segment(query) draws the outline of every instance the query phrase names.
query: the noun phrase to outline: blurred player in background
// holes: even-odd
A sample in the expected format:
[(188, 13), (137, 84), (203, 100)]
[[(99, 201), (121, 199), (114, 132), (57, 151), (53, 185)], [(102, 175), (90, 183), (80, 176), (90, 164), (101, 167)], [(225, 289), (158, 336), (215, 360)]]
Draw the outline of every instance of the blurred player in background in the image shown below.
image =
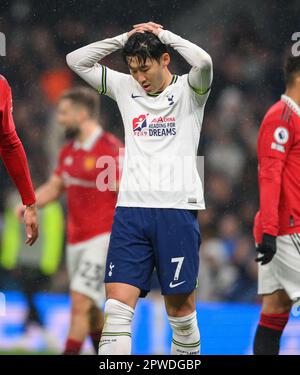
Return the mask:
[[(199, 262), (200, 231), (197, 219), (197, 209), (205, 209), (201, 181), (196, 168), (196, 156), (202, 123), (205, 104), (209, 94), (212, 81), (212, 62), (210, 57), (203, 49), (171, 32), (163, 29), (161, 25), (151, 22), (137, 25), (130, 32), (83, 47), (67, 55), (67, 63), (76, 73), (102, 94), (106, 94), (117, 102), (122, 115), (125, 129), (125, 155), (123, 171), (106, 266), (105, 278), (107, 298), (105, 306), (105, 323), (99, 347), (99, 354), (131, 354), (131, 323), (138, 298), (145, 296), (151, 287), (151, 275), (156, 267), (173, 335), (171, 353), (176, 354), (200, 354), (200, 337), (196, 316), (195, 299)], [(179, 76), (171, 74), (168, 68), (170, 61), (167, 45), (173, 47), (192, 67), (188, 75)], [(123, 74), (101, 65), (97, 62), (118, 49), (123, 49), (123, 56), (131, 74)], [(190, 172), (194, 180), (183, 187), (184, 178), (180, 173), (175, 175), (172, 182), (179, 183), (179, 188), (170, 187), (169, 171), (175, 172), (186, 156), (189, 161), (184, 172)]]
[(13, 108), (11, 89), (6, 79), (0, 75), (0, 154), (3, 161), (21, 196), (23, 204), (26, 206), (24, 213), (24, 218), (26, 230), (26, 244), (31, 245), (35, 242), (38, 237), (38, 226), (37, 211), (35, 203), (36, 200), (31, 179), (26, 156), (23, 146), (16, 132), (12, 114)]
[(288, 56), (285, 65), (285, 74), (286, 92), (268, 111), (263, 120), (258, 134), (258, 149), (260, 204), (260, 209), (255, 218), (254, 231), (255, 240), (260, 256), (256, 259), (259, 263), (258, 293), (263, 295), (262, 309), (254, 343), (254, 354), (278, 354), (280, 347), (280, 338), (288, 320), (293, 301), (300, 298), (300, 57)]
[(85, 338), (90, 334), (95, 350), (97, 351), (103, 323), (103, 315), (100, 309), (105, 302), (104, 277), (105, 264), (117, 195), (116, 174), (111, 175), (109, 190), (99, 191), (99, 186), (96, 185), (97, 178), (106, 165), (96, 165), (99, 158), (103, 156), (105, 162), (113, 160), (116, 167), (114, 171), (118, 171), (118, 162), (119, 148), (123, 146), (121, 142), (111, 134), (103, 130), (99, 123), (99, 96), (93, 90), (86, 88), (74, 88), (63, 95), (60, 99), (58, 106), (58, 123), (64, 127), (66, 138), (71, 140), (63, 148), (60, 153), (58, 165), (54, 173), (45, 184), (40, 187), (36, 193), (38, 209), (58, 199), (65, 190), (67, 197), (67, 265), (70, 281), (72, 309), (71, 316), (71, 324), (65, 347), (64, 354), (79, 354)]

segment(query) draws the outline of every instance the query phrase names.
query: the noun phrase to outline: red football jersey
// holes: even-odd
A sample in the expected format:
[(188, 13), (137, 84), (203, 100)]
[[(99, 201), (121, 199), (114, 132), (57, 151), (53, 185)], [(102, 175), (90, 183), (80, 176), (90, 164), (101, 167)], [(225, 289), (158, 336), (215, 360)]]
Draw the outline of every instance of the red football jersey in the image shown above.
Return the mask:
[(260, 209), (255, 217), (254, 230), (254, 234), (256, 243), (260, 243), (264, 232), (275, 236), (296, 233), (300, 233), (300, 108), (292, 99), (285, 95), (282, 95), (281, 100), (276, 103), (269, 109), (262, 122), (258, 136), (258, 173), (260, 197)]
[[(73, 141), (64, 146), (60, 154), (58, 166), (54, 172), (63, 179), (64, 184), (67, 196), (67, 229), (68, 243), (73, 244), (87, 240), (102, 233), (111, 232), (112, 225), (117, 196), (116, 190), (107, 189), (107, 184), (110, 180), (114, 185), (119, 179), (119, 149), (123, 148), (123, 143), (111, 134), (107, 132), (101, 132), (100, 129), (84, 145), (80, 147), (78, 142)], [(106, 174), (109, 169), (111, 174), (109, 180)]]
[(6, 79), (0, 74), (0, 155), (9, 173), (20, 193), (24, 205), (29, 205), (35, 203), (35, 195), (34, 193), (26, 156), (23, 146), (16, 132), (12, 112), (13, 106), (11, 89)]

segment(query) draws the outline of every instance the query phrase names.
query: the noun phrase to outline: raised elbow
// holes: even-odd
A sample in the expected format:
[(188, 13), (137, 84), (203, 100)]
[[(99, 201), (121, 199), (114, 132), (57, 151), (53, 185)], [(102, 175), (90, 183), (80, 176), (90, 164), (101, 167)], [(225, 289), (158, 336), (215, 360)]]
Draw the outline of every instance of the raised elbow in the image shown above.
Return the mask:
[(66, 56), (66, 61), (67, 65), (71, 68), (69, 69), (75, 70), (75, 61), (74, 56), (72, 51), (70, 54), (69, 52)]
[(206, 70), (212, 70), (212, 65), (213, 65), (211, 56), (208, 54), (206, 54), (206, 55), (202, 62), (202, 68)]

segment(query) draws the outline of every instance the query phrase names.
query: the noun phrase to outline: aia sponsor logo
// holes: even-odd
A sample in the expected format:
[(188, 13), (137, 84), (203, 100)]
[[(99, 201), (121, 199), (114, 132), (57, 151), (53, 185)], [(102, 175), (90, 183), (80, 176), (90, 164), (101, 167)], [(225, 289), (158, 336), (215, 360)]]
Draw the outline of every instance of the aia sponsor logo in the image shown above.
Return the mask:
[(142, 129), (147, 127), (147, 116), (142, 114), (137, 117), (133, 119), (133, 124), (132, 122), (133, 127), (133, 131), (135, 132), (142, 131)]

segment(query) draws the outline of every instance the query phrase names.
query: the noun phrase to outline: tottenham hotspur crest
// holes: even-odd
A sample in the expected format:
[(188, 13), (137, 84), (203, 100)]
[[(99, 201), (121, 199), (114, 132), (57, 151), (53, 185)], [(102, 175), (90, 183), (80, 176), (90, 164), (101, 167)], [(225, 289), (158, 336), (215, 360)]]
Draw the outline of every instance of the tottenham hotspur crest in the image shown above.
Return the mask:
[(174, 95), (167, 95), (168, 101), (169, 101), (169, 105), (173, 105), (174, 103), (174, 99), (173, 101)]
[(113, 262), (110, 262), (109, 268), (110, 266), (110, 272), (109, 270), (108, 276), (111, 277), (112, 275), (112, 271), (115, 266), (111, 263)]

